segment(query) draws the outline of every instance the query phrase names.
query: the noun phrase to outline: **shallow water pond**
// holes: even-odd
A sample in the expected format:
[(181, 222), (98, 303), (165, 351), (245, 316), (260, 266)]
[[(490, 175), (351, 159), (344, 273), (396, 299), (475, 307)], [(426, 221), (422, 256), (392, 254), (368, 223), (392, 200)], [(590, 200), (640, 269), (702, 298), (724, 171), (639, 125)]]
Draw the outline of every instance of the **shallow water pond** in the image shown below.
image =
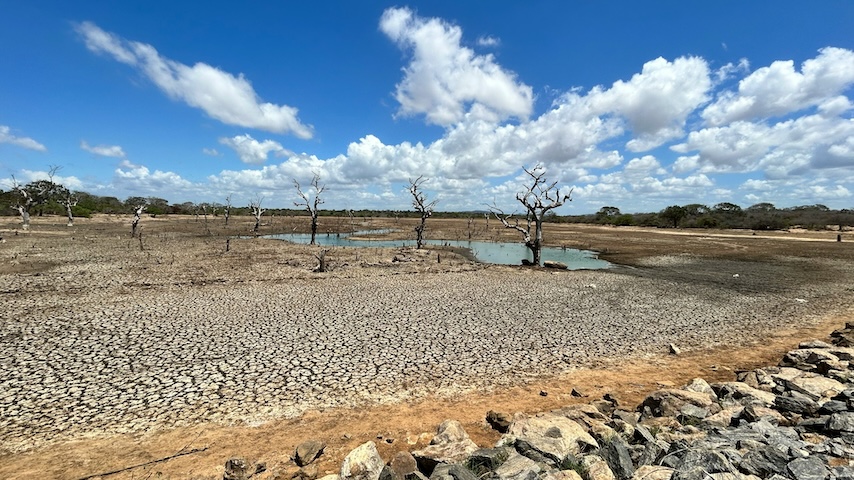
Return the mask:
[[(425, 243), (429, 245), (447, 246), (463, 248), (470, 250), (477, 260), (484, 263), (511, 265), (520, 265), (523, 258), (531, 260), (532, 258), (527, 248), (520, 243), (444, 240), (426, 240)], [(388, 230), (356, 231), (353, 235), (337, 234), (317, 234), (316, 243), (321, 246), (372, 247), (388, 247), (415, 246), (415, 240), (394, 240), (360, 239), (358, 235), (381, 235), (389, 232)], [(541, 255), (543, 260), (550, 260), (565, 263), (571, 270), (594, 269), (604, 269), (614, 266), (608, 262), (597, 258), (595, 252), (568, 248), (544, 247)], [(278, 239), (300, 244), (310, 244), (310, 234), (277, 234), (264, 237)]]

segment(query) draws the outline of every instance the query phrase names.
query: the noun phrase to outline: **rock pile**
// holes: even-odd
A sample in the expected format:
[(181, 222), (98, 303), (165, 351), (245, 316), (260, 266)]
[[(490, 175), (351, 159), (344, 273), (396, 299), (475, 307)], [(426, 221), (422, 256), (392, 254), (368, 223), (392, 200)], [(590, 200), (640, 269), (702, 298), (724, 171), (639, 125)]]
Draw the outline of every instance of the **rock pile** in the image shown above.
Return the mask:
[[(478, 449), (457, 421), (442, 422), (431, 444), (420, 450), (400, 453), (386, 465), (371, 441), (350, 452), (339, 474), (326, 476), (323, 480), (538, 480), (735, 480), (739, 479), (800, 480), (854, 480), (854, 348), (810, 340), (784, 356), (778, 366), (737, 373), (736, 381), (710, 384), (698, 378), (684, 387), (654, 391), (635, 410), (625, 410), (612, 394), (586, 405), (575, 405), (537, 415), (488, 413), (488, 423), (504, 434), (494, 448)], [(845, 330), (834, 333), (833, 339), (846, 339), (854, 324), (847, 324)]]

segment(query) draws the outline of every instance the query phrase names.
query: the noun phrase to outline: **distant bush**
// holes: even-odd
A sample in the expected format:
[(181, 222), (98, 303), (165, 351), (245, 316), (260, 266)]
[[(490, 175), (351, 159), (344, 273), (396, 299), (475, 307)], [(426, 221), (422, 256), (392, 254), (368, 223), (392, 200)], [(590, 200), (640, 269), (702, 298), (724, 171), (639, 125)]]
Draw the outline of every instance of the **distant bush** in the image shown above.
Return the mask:
[(79, 218), (90, 218), (93, 213), (92, 210), (79, 206), (72, 206), (72, 213), (74, 217)]
[(634, 216), (631, 214), (623, 214), (616, 216), (613, 220), (613, 224), (617, 226), (630, 226), (635, 224)]

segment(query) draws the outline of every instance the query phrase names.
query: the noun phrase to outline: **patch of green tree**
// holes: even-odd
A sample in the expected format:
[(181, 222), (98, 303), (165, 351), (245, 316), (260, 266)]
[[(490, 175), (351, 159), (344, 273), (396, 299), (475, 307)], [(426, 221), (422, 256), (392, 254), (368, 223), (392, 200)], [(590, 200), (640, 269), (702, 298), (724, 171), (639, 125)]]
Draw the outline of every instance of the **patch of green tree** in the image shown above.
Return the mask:
[(765, 230), (781, 230), (798, 227), (814, 230), (821, 230), (854, 226), (854, 210), (848, 209), (834, 210), (820, 204), (798, 206), (779, 209), (767, 202), (756, 204), (743, 209), (738, 205), (726, 201), (710, 207), (701, 204), (671, 205), (658, 212), (627, 214), (622, 214), (618, 207), (604, 206), (596, 214), (555, 217), (555, 221), (570, 223), (589, 223), (619, 226), (640, 226), (664, 228), (709, 228)]

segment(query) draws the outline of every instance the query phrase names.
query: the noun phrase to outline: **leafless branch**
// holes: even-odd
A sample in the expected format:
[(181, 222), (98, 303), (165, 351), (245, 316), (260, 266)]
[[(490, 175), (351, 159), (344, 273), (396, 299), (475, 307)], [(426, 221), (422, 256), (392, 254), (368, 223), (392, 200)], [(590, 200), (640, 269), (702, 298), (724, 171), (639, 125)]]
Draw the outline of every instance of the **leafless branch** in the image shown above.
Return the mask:
[[(509, 223), (514, 214), (506, 215), (494, 202), (489, 208), (496, 218), (507, 228), (512, 228), (518, 231), (523, 235), (525, 244), (532, 253), (534, 264), (539, 266), (543, 240), (542, 233), (543, 223), (546, 213), (561, 206), (567, 201), (571, 201), (572, 188), (565, 194), (557, 187), (557, 181), (548, 184), (545, 178), (545, 169), (538, 163), (531, 169), (522, 167), (524, 171), (530, 178), (530, 183), (524, 191), (516, 194), (516, 199), (526, 208), (526, 227), (521, 226), (517, 218), (513, 224)], [(532, 226), (534, 231), (532, 236)]]
[(295, 206), (304, 208), (309, 214), (311, 218), (311, 239), (310, 244), (314, 245), (315, 241), (319, 211), (319, 206), (325, 202), (320, 195), (325, 191), (326, 186), (320, 184), (320, 175), (315, 172), (310, 184), (315, 189), (312, 196), (303, 191), (298, 181), (293, 178), (293, 182), (298, 194), (303, 201), (293, 202)]
[(420, 224), (415, 227), (416, 235), (417, 248), (421, 249), (423, 245), (423, 235), (426, 228), (426, 222), (427, 218), (431, 217), (438, 200), (434, 200), (428, 203), (425, 193), (420, 190), (421, 183), (426, 180), (423, 175), (414, 180), (410, 179), (408, 188), (413, 198), (412, 204), (414, 208), (420, 215), (421, 219)]
[(261, 208), (263, 198), (261, 196), (257, 196), (256, 199), (250, 202), (249, 207), (252, 214), (255, 218), (255, 223), (252, 231), (256, 234), (259, 230), (262, 216), (265, 210)]

